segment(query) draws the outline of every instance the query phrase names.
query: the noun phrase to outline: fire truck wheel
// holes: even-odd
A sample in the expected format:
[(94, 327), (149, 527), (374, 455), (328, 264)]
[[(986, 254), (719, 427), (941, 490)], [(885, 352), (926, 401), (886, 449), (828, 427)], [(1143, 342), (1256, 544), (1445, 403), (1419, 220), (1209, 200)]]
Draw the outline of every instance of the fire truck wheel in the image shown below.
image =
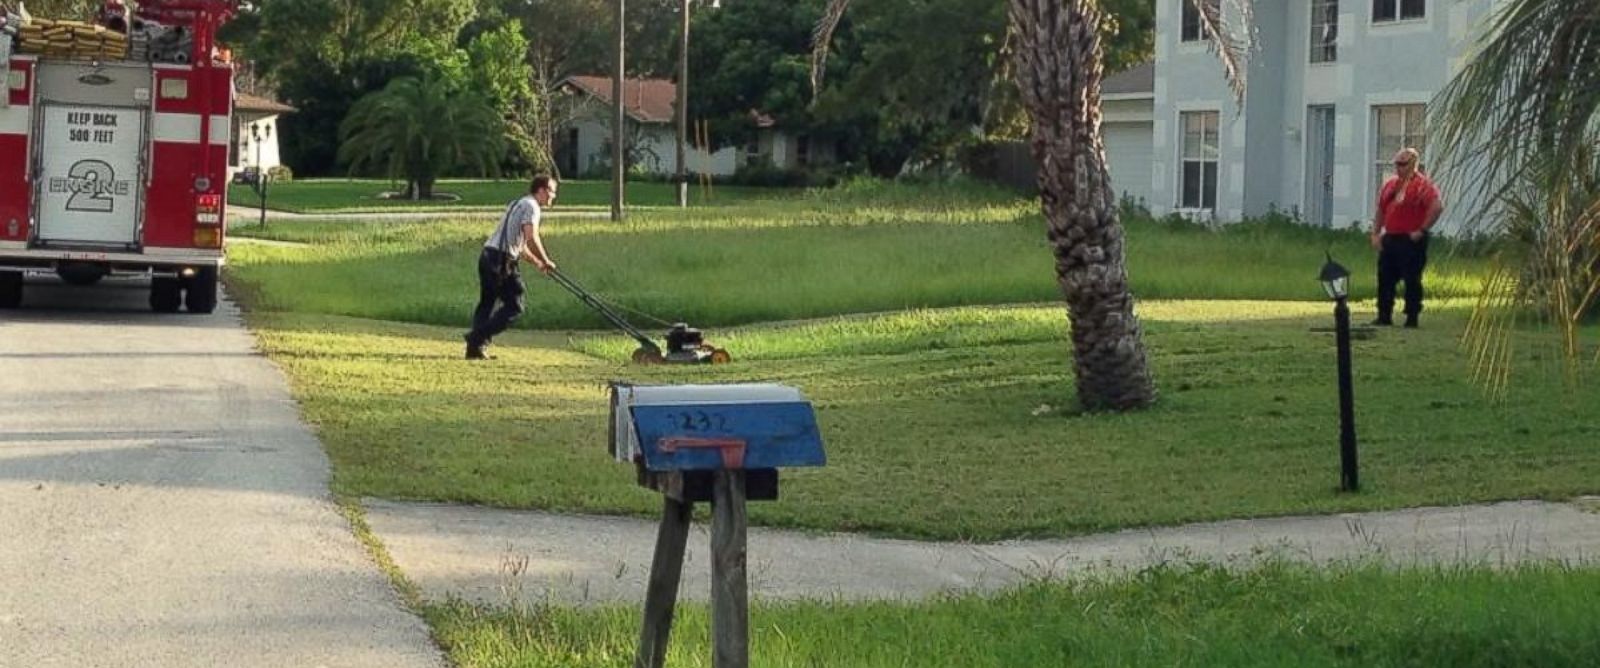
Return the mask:
[(214, 267), (197, 270), (196, 275), (189, 279), (185, 291), (185, 305), (190, 313), (201, 314), (208, 314), (214, 312), (218, 299), (218, 284), (217, 271)]
[(0, 272), (0, 308), (13, 309), (20, 307), (23, 294), (23, 274), (19, 272)]
[(172, 277), (157, 277), (152, 280), (150, 296), (150, 306), (154, 311), (162, 313), (176, 313), (182, 305), (182, 291), (179, 279)]

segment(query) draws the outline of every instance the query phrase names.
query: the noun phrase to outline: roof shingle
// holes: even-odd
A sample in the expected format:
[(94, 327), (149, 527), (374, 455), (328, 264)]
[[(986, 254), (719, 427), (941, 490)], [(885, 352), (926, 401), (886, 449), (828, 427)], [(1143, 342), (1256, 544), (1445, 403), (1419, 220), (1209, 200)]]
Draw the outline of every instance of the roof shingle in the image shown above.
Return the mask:
[(292, 113), (299, 110), (291, 106), (265, 98), (245, 93), (237, 93), (235, 100), (234, 107), (236, 111), (276, 114)]
[(1102, 95), (1153, 95), (1154, 89), (1154, 62), (1147, 62), (1107, 77), (1102, 82), (1101, 91)]
[[(669, 123), (673, 121), (676, 96), (676, 84), (668, 79), (625, 79), (623, 83), (625, 113), (639, 122), (648, 123)], [(565, 82), (608, 105), (612, 104), (612, 81), (611, 77), (591, 76), (571, 76)]]

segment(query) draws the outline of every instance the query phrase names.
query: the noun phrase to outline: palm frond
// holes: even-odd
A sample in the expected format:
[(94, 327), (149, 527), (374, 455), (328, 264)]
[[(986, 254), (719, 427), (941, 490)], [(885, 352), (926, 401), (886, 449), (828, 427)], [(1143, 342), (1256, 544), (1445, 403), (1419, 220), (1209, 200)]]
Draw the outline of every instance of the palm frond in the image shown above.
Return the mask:
[(460, 91), (433, 79), (402, 78), (392, 82), (381, 91), (367, 96), (357, 102), (341, 126), (340, 160), (347, 163), (353, 173), (380, 167), (387, 176), (415, 181), (455, 170), (472, 170), (479, 174), (497, 174), (500, 158), (505, 152), (505, 132), (502, 120), (487, 99), (477, 93)]
[(1227, 0), (1231, 12), (1225, 13), (1221, 0), (1184, 0), (1192, 3), (1197, 10), (1203, 33), (1208, 36), (1209, 49), (1220, 61), (1223, 67), (1225, 79), (1238, 105), (1242, 107), (1248, 84), (1248, 58), (1255, 44), (1254, 10), (1252, 0)]
[[(1499, 237), (1507, 275), (1480, 304), (1473, 323), (1542, 322), (1559, 330), (1561, 353), (1570, 374), (1582, 354), (1581, 325), (1600, 308), (1600, 141), (1600, 4), (1590, 0), (1514, 0), (1507, 2), (1486, 21), (1469, 60), (1430, 104), (1428, 122), (1430, 151), (1445, 189), (1467, 195), (1462, 212), (1475, 231)], [(1476, 364), (1510, 364), (1510, 354), (1490, 352), (1510, 349), (1510, 324), (1496, 327), (1475, 327), (1467, 341)]]
[(1494, 220), (1493, 209), (1527, 164), (1578, 164), (1574, 152), (1600, 135), (1595, 126), (1600, 105), (1600, 4), (1589, 0), (1519, 0), (1505, 4), (1487, 23), (1469, 63), (1442, 89), (1430, 106), (1428, 123), (1430, 150), (1437, 165), (1445, 166), (1447, 184), (1489, 188), (1488, 195), (1475, 201), (1471, 219)]

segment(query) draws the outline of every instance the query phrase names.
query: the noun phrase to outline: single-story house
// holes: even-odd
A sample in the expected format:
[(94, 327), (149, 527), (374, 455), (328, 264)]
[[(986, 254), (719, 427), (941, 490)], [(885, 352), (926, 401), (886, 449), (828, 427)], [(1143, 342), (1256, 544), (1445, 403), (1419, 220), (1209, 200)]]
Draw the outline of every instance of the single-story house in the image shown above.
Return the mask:
[[(1143, 200), (1156, 215), (1172, 213), (1231, 222), (1275, 210), (1294, 212), (1310, 225), (1341, 227), (1369, 224), (1379, 187), (1392, 173), (1390, 158), (1402, 146), (1421, 148), (1424, 168), (1429, 167), (1425, 107), (1463, 65), (1493, 8), (1505, 0), (1292, 0), (1255, 4), (1254, 23), (1260, 46), (1250, 56), (1245, 104), (1236, 104), (1191, 0), (1158, 0), (1154, 62), (1107, 78), (1103, 83), (1104, 137), (1114, 188), (1127, 197)], [(1447, 203), (1454, 201), (1441, 222), (1442, 230), (1460, 229), (1461, 193), (1445, 192)]]
[(256, 168), (263, 171), (281, 165), (277, 119), (281, 115), (298, 111), (293, 107), (259, 96), (238, 92), (235, 97), (232, 134), (233, 140), (230, 145), (229, 160), (230, 173), (248, 168)]
[[(676, 107), (677, 87), (673, 81), (665, 79), (626, 79), (623, 86), (624, 96), (625, 134), (633, 140), (633, 158), (639, 167), (652, 174), (669, 175), (676, 173), (677, 144)], [(691, 127), (685, 164), (690, 173), (717, 176), (731, 176), (742, 166), (766, 163), (779, 168), (793, 169), (831, 160), (833, 146), (783, 132), (769, 116), (752, 111), (750, 120), (758, 130), (754, 139), (741, 146), (725, 146), (713, 152), (695, 147), (694, 131)], [(582, 174), (610, 164), (610, 147), (613, 82), (609, 76), (572, 76), (563, 81), (559, 89), (582, 100), (574, 119), (558, 131), (556, 158), (563, 174)]]

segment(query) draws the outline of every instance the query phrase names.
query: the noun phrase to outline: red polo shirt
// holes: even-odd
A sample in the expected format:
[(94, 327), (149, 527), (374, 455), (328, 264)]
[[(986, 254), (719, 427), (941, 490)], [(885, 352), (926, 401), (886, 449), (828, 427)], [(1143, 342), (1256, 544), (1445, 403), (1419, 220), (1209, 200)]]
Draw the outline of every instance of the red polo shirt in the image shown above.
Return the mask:
[(1417, 173), (1407, 182), (1402, 193), (1398, 191), (1401, 182), (1398, 177), (1390, 177), (1382, 187), (1379, 198), (1383, 211), (1384, 231), (1388, 234), (1407, 234), (1420, 230), (1426, 222), (1428, 213), (1440, 196), (1438, 189), (1427, 176)]

